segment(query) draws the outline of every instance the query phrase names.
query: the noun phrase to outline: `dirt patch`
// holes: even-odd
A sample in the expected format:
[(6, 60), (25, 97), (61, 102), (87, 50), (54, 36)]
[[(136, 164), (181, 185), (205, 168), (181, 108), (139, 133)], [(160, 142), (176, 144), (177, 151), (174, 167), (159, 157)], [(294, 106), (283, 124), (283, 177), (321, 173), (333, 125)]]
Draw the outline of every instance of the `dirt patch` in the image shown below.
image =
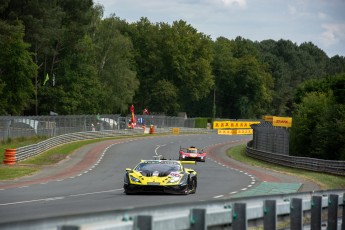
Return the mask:
[(49, 162), (55, 163), (60, 162), (60, 161), (65, 159), (66, 157), (66, 155), (65, 154), (61, 154), (58, 153), (54, 154), (48, 157)]

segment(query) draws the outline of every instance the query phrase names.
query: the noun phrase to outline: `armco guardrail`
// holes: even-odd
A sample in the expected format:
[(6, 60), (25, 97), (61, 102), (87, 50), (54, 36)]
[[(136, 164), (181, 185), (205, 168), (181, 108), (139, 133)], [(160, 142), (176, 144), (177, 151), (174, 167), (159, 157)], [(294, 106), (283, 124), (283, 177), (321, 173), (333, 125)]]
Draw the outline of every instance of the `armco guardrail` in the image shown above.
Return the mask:
[[(58, 146), (64, 144), (76, 141), (86, 140), (90, 139), (109, 138), (123, 136), (127, 136), (144, 135), (144, 129), (128, 129), (126, 130), (115, 130), (97, 131), (83, 132), (71, 133), (65, 134), (50, 138), (44, 141), (32, 145), (21, 147), (16, 149), (16, 160), (17, 162), (31, 157), (37, 155), (50, 149)], [(180, 133), (213, 132), (213, 130), (202, 129), (194, 128), (179, 128)], [(159, 134), (168, 133), (172, 133), (172, 128), (155, 128), (155, 133), (161, 133)]]
[(254, 149), (250, 147), (250, 141), (246, 148), (246, 154), (251, 157), (264, 161), (275, 164), (277, 164), (294, 168), (298, 168), (308, 170), (320, 172), (324, 172), (339, 175), (345, 175), (345, 161), (337, 161), (327, 160), (312, 158), (301, 157), (291, 156), (274, 153), (258, 150)]
[(206, 201), (136, 208), (130, 208), (118, 210), (112, 210), (100, 212), (79, 214), (67, 216), (59, 216), (42, 219), (30, 220), (8, 223), (0, 223), (0, 229), (14, 230), (17, 229), (35, 230), (46, 229), (86, 229), (91, 230), (102, 229), (125, 230), (141, 229), (142, 230), (176, 230), (189, 229), (193, 230), (214, 229), (224, 229), (243, 230), (255, 226), (261, 229), (278, 229), (278, 220), (280, 225), (284, 225), (283, 229), (302, 230), (304, 225), (308, 229), (320, 229), (327, 226), (327, 230), (344, 229), (345, 217), (344, 194), (345, 190), (331, 190), (329, 191), (320, 191), (312, 193), (300, 193), (238, 198), (234, 199), (221, 199)]

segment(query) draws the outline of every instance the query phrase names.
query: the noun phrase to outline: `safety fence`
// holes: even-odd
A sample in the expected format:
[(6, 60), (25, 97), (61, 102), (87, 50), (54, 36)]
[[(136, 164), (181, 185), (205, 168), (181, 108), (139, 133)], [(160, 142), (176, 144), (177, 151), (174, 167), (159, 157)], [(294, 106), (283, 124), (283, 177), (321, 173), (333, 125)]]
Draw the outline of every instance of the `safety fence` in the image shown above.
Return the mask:
[(296, 230), (309, 229), (313, 230), (320, 229), (334, 230), (339, 229), (344, 229), (345, 217), (344, 194), (345, 190), (330, 190), (324, 191), (288, 194), (281, 194), (265, 196), (235, 198), (221, 199), (206, 201), (179, 203), (168, 205), (164, 205), (123, 209), (89, 213), (78, 214), (66, 216), (59, 216), (41, 219), (29, 220), (6, 223), (0, 223), (0, 229), (14, 230), (15, 229), (37, 230), (44, 229), (57, 229), (61, 230), (74, 229), (85, 229), (94, 230), (98, 229), (131, 230), (135, 229), (146, 230), (177, 230), (188, 229), (195, 230), (218, 229), (247, 230), (251, 228), (268, 230), (277, 229), (289, 229)]
[[(22, 147), (15, 149), (10, 149), (6, 150), (5, 154), (4, 163), (9, 164), (14, 164), (19, 161), (26, 159), (44, 152), (57, 146), (77, 141), (105, 138), (123, 137), (130, 136), (143, 135), (148, 133), (147, 129), (137, 129), (115, 130), (96, 131), (86, 132), (81, 132), (71, 133), (65, 134), (50, 138), (39, 143)], [(193, 128), (178, 128), (179, 133), (202, 133), (213, 132), (213, 130)], [(155, 128), (153, 133), (166, 134), (173, 134), (173, 128)], [(6, 155), (11, 153), (13, 155)]]
[(251, 157), (267, 162), (284, 166), (320, 172), (324, 172), (339, 175), (345, 175), (345, 161), (340, 161), (326, 160), (314, 158), (300, 157), (292, 156), (270, 152), (259, 150), (252, 148), (252, 140), (247, 145), (246, 150), (246, 154)]
[(253, 130), (253, 148), (256, 149), (268, 152), (271, 152), (279, 154), (289, 155), (289, 132), (287, 128), (283, 127), (279, 127), (273, 126), (271, 122), (263, 121), (262, 120), (259, 124), (255, 124), (251, 125), (251, 126)]
[[(131, 121), (131, 116), (122, 117), (120, 114), (112, 114), (110, 115), (69, 115), (63, 116), (59, 115), (55, 116), (0, 116), (0, 140), (5, 140), (9, 138), (40, 136), (52, 137), (69, 133), (93, 131), (116, 130), (128, 128)], [(195, 128), (195, 118), (174, 117), (159, 115), (136, 115), (136, 126), (139, 127), (154, 125), (156, 127), (161, 128), (176, 127)]]

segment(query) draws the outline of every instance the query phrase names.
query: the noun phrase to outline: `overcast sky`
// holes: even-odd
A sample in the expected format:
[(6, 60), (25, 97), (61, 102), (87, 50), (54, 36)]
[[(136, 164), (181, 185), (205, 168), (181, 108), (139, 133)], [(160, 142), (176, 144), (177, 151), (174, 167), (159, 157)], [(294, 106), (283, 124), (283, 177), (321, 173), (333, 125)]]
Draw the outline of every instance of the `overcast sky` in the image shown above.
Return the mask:
[(173, 21), (184, 20), (198, 31), (210, 36), (214, 40), (218, 37), (222, 36), (232, 40), (238, 36), (255, 41), (260, 41), (268, 39), (278, 40), (280, 39), (289, 40), (299, 45), (304, 42), (311, 42), (325, 52), (330, 57), (337, 55), (345, 56), (345, 0), (94, 0), (94, 2), (104, 6), (104, 16), (107, 17), (112, 14), (130, 23), (139, 21), (141, 17), (147, 17), (151, 23), (162, 22), (172, 24)]

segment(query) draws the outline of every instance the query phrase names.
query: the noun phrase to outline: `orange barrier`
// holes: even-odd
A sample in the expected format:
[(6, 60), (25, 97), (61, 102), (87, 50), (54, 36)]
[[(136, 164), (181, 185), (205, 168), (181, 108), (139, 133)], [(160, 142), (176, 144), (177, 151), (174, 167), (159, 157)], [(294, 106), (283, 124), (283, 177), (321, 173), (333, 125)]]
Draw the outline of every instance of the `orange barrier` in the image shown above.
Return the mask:
[(16, 149), (5, 149), (4, 158), (3, 162), (8, 165), (12, 165), (16, 163)]
[(149, 134), (154, 134), (154, 133), (155, 129), (154, 131), (154, 127), (155, 126), (151, 125), (150, 126)]

